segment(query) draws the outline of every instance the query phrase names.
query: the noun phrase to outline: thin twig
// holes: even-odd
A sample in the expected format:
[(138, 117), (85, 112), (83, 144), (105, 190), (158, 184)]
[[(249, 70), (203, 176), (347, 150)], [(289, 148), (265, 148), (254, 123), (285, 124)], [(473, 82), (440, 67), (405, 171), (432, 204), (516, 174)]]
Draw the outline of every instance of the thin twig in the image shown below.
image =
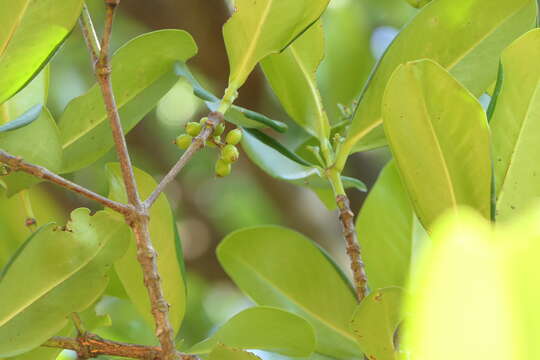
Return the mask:
[[(57, 336), (50, 339), (41, 346), (52, 348), (68, 349), (76, 352), (79, 357), (88, 359), (97, 357), (101, 355), (122, 357), (127, 358), (145, 360), (162, 360), (162, 352), (159, 347), (138, 345), (107, 340), (100, 337), (94, 334), (89, 333), (85, 333), (76, 338), (61, 337)], [(194, 356), (182, 354), (176, 351), (176, 356), (183, 360), (196, 360)]]
[[(157, 266), (157, 256), (152, 244), (148, 228), (149, 224), (148, 210), (141, 201), (139, 196), (132, 166), (113, 91), (111, 75), (111, 68), (109, 51), (114, 15), (121, 0), (105, 0), (107, 8), (105, 24), (98, 61), (95, 65), (95, 73), (100, 86), (111, 127), (116, 150), (129, 203), (136, 209), (132, 217), (126, 219), (135, 234), (137, 249), (137, 258), (142, 268), (144, 283), (147, 289), (155, 324), (155, 333), (161, 345), (162, 353), (162, 360), (173, 360), (177, 359), (174, 341), (174, 331), (170, 323), (168, 315), (169, 311), (169, 305), (164, 298)], [(99, 44), (92, 43), (92, 37), (85, 37), (90, 52), (99, 47)], [(91, 22), (81, 22), (81, 26), (91, 26)], [(82, 30), (90, 33), (94, 30)]]
[(133, 212), (132, 207), (112, 200), (102, 196), (70, 181), (58, 175), (43, 167), (25, 162), (22, 158), (10, 154), (0, 149), (0, 162), (6, 164), (11, 171), (21, 171), (50, 182), (77, 193), (89, 199), (99, 203), (128, 217)]
[(215, 129), (223, 121), (223, 115), (217, 112), (213, 112), (208, 115), (208, 119), (205, 124), (205, 126), (197, 137), (194, 138), (191, 144), (182, 155), (178, 161), (161, 181), (156, 188), (144, 203), (146, 208), (150, 208), (164, 190), (168, 184), (174, 180), (178, 174), (194, 155), (198, 151), (204, 147), (206, 142), (213, 133)]
[(366, 296), (368, 291), (367, 286), (367, 278), (363, 261), (361, 256), (361, 252), (354, 224), (354, 215), (350, 207), (349, 198), (345, 195), (337, 195), (336, 200), (340, 213), (339, 217), (342, 225), (343, 235), (347, 244), (347, 253), (350, 259), (350, 265), (353, 275), (356, 291), (357, 298), (359, 302)]

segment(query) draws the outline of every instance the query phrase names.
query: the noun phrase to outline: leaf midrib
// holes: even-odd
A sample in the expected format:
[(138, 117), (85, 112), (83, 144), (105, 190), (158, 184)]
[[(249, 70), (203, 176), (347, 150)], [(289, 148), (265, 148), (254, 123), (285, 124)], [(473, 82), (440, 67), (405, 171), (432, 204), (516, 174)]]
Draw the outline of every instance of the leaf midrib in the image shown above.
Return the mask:
[(307, 83), (311, 93), (316, 105), (317, 117), (318, 124), (317, 131), (321, 142), (325, 141), (327, 136), (324, 134), (325, 124), (327, 121), (324, 111), (321, 99), (320, 94), (314, 81), (313, 76), (310, 76), (310, 72), (306, 68), (293, 43), (290, 47), (291, 53), (296, 62), (297, 62), (301, 72)]
[[(100, 126), (107, 121), (108, 117), (107, 113), (105, 111), (101, 117), (99, 121), (93, 123), (83, 131), (78, 133), (73, 137), (68, 140), (62, 144), (62, 149), (64, 150), (75, 143), (89, 133)], [(150, 87), (146, 86), (139, 91), (134, 91), (131, 96), (127, 97), (124, 101), (117, 103), (118, 109), (120, 109), (137, 97)], [(149, 83), (153, 84), (161, 80), (165, 76), (169, 73), (166, 71), (161, 75)], [(81, 98), (89, 95), (93, 89), (99, 87), (95, 83), (94, 86), (85, 94), (81, 96)], [(76, 102), (79, 99), (75, 99)]]
[(431, 117), (425, 101), (426, 95), (420, 85), (418, 79), (414, 79), (413, 83), (414, 83), (417, 89), (422, 96), (421, 102), (423, 111), (425, 115), (424, 119), (427, 119), (428, 128), (432, 136), (433, 140), (435, 144), (436, 152), (441, 161), (439, 162), (442, 166), (444, 174), (444, 178), (446, 181), (449, 188), (449, 192), (451, 199), (454, 211), (456, 210), (457, 206), (457, 201), (452, 180), (448, 166), (447, 161), (441, 146), (439, 139), (431, 121)]
[(268, 18), (271, 8), (273, 4), (273, 0), (269, 0), (266, 7), (263, 12), (259, 24), (260, 24), (256, 29), (251, 42), (248, 47), (242, 60), (238, 68), (240, 70), (245, 68), (248, 63), (250, 58), (252, 58), (258, 43), (259, 39), (261, 36), (262, 30)]
[(107, 241), (104, 240), (100, 242), (100, 246), (96, 250), (93, 255), (94, 256), (88, 257), (87, 261), (81, 263), (81, 265), (76, 268), (45, 289), (41, 292), (36, 295), (28, 301), (23, 305), (18, 307), (11, 313), (4, 317), (4, 319), (0, 320), (0, 327), (4, 326), (4, 325), (23, 312), (42, 298), (46, 296), (66, 281), (73, 277), (73, 275), (77, 273), (93, 261), (113, 236), (109, 236)]
[(494, 26), (493, 26), (491, 30), (486, 33), (482, 38), (477, 41), (466, 51), (460, 56), (456, 58), (453, 62), (448, 65), (448, 69), (449, 71), (453, 68), (472, 52), (477, 49), (478, 45), (482, 43), (494, 33), (499, 30), (502, 25), (509, 21), (517, 14), (522, 11), (525, 7), (529, 6), (530, 1), (529, 1), (508, 16), (504, 18)]
[(540, 88), (540, 82), (537, 80), (537, 84), (528, 102), (529, 106), (528, 105), (527, 111), (521, 124), (518, 136), (513, 144), (512, 149), (512, 154), (510, 158), (502, 179), (501, 180), (501, 186), (500, 191), (501, 195), (503, 191), (502, 191), (505, 186), (507, 177), (513, 167), (513, 164), (516, 159), (517, 153), (524, 136), (523, 136), (525, 128), (529, 125), (530, 116), (533, 108), (534, 108), (534, 100), (537, 99)]
[(342, 329), (337, 327), (309, 309), (303, 306), (299, 303), (292, 297), (288, 296), (278, 285), (273, 283), (272, 281), (262, 274), (254, 267), (250, 263), (246, 262), (243, 258), (231, 256), (233, 258), (235, 258), (245, 266), (253, 271), (251, 272), (256, 275), (279, 293), (283, 295), (292, 303), (300, 309), (304, 311), (309, 315), (337, 333), (346, 338), (356, 344), (356, 340), (353, 335), (348, 333)]
[(2, 58), (7, 48), (11, 42), (17, 30), (17, 29), (20, 25), (25, 14), (28, 9), (31, 0), (27, 0), (23, 8), (10, 30), (9, 35), (6, 40), (2, 46), (0, 50), (0, 61)]

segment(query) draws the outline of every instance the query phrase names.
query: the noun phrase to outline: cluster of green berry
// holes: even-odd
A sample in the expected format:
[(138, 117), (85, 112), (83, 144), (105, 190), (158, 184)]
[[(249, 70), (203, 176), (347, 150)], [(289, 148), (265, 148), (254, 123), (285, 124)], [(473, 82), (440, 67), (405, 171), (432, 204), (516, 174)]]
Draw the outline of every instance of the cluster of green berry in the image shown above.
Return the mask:
[[(225, 137), (225, 142), (223, 142), (221, 137), (225, 130), (225, 123), (220, 123), (214, 131), (211, 137), (206, 143), (207, 146), (212, 147), (216, 147), (220, 149), (220, 156), (215, 165), (215, 172), (218, 177), (223, 177), (229, 175), (231, 171), (231, 164), (239, 159), (239, 152), (236, 146), (239, 144), (242, 138), (242, 131), (237, 128), (227, 133)], [(185, 127), (186, 133), (178, 136), (175, 141), (176, 144), (180, 149), (185, 150), (190, 146), (194, 138), (200, 134), (208, 119), (205, 117), (199, 122), (188, 122)]]

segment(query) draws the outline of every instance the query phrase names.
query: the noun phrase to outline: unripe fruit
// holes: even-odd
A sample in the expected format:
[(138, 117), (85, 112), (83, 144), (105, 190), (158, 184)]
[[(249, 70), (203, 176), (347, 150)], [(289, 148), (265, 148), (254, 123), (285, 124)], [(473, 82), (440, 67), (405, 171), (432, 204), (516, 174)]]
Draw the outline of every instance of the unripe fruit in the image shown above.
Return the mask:
[(216, 162), (215, 167), (215, 174), (219, 177), (223, 177), (228, 176), (231, 172), (231, 164), (221, 159), (220, 159)]
[(187, 122), (185, 129), (186, 129), (186, 133), (194, 137), (198, 135), (201, 132), (202, 126), (200, 123), (196, 122), (189, 122), (188, 124)]
[(222, 122), (218, 124), (214, 131), (214, 135), (216, 136), (220, 136), (224, 132), (225, 128), (225, 124)]
[(229, 132), (226, 137), (226, 143), (232, 145), (236, 145), (241, 141), (242, 137), (242, 131), (239, 129), (234, 129)]
[(191, 145), (193, 138), (193, 137), (187, 134), (181, 134), (176, 138), (175, 143), (180, 149), (185, 150)]
[(221, 159), (222, 159), (228, 163), (232, 163), (237, 161), (239, 158), (239, 152), (237, 148), (233, 145), (229, 144), (224, 147), (223, 148), (221, 152)]
[(203, 117), (200, 121), (199, 124), (200, 122), (201, 126), (205, 126), (208, 119), (207, 117)]

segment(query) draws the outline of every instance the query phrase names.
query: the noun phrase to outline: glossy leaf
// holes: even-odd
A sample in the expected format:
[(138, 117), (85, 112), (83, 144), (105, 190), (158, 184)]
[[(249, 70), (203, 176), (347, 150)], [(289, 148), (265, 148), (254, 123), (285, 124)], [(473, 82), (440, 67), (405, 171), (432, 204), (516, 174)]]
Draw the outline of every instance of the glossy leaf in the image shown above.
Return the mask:
[(371, 190), (359, 214), (356, 225), (359, 242), (362, 247), (362, 252), (371, 289), (378, 289), (393, 286), (404, 287), (409, 273), (414, 245), (416, 238), (415, 234), (422, 231), (414, 212), (406, 191), (402, 184), (399, 174), (394, 162), (392, 161), (382, 170), (377, 181)]
[(80, 13), (83, 0), (68, 0), (62, 1), (62, 6), (58, 6), (57, 2), (53, 0), (21, 0), (13, 1), (5, 0), (0, 3), (0, 22), (2, 26), (0, 30), (0, 75), (0, 104), (5, 102), (28, 83), (48, 61), (71, 31)]
[(7, 124), (19, 117), (29, 109), (37, 105), (43, 105), (47, 103), (50, 78), (50, 67), (47, 66), (28, 84), (19, 92), (7, 101), (0, 105), (0, 124)]
[(235, 5), (235, 11), (223, 28), (223, 34), (229, 60), (230, 68), (229, 85), (233, 90), (241, 87), (258, 62), (273, 53), (278, 53), (284, 49), (318, 19), (326, 8), (329, 0), (298, 0), (293, 2), (286, 0), (262, 0), (258, 1), (246, 0), (236, 0)]
[(217, 249), (218, 258), (222, 266), (239, 287), (259, 305), (273, 306), (292, 311), (308, 320), (315, 329), (317, 340), (317, 352), (337, 357), (358, 357), (360, 353), (348, 325), (356, 304), (352, 288), (343, 275), (324, 253), (308, 239), (294, 231), (279, 227), (269, 226), (262, 226), (237, 231), (226, 237)]
[(527, 292), (517, 293), (511, 290), (505, 280), (508, 270), (495, 248), (489, 224), (477, 215), (462, 210), (458, 217), (451, 216), (442, 220), (436, 227), (433, 233), (433, 244), (421, 259), (418, 271), (413, 279), (406, 309), (408, 317), (405, 323), (405, 348), (410, 352), (410, 359), (466, 360), (483, 359), (497, 360), (530, 358), (517, 355), (515, 349), (516, 341), (522, 332), (518, 331), (515, 311), (517, 307), (511, 300), (517, 297), (526, 296)]
[(315, 336), (313, 328), (305, 319), (293, 314), (273, 307), (253, 307), (239, 313), (230, 319), (209, 338), (195, 345), (186, 351), (190, 354), (207, 354), (218, 344), (223, 344), (240, 349), (256, 349), (270, 351), (293, 357), (302, 357), (310, 355), (315, 347)]
[[(58, 128), (48, 109), (44, 108), (37, 120), (26, 126), (12, 131), (0, 133), (0, 148), (14, 155), (20, 156), (26, 161), (35, 164), (43, 166), (54, 172), (60, 170), (62, 163), (62, 150)], [(2, 177), (2, 181), (7, 185), (7, 194), (10, 196), (39, 182), (39, 179), (21, 172), (14, 172), (7, 176)]]
[(88, 209), (78, 209), (71, 213), (72, 220), (64, 230), (49, 224), (25, 242), (3, 270), (3, 275), (0, 280), (0, 291), (3, 295), (0, 299), (0, 356), (13, 356), (33, 349), (58, 332), (68, 323), (69, 313), (81, 311), (92, 304), (106, 287), (108, 279), (106, 274), (112, 263), (124, 253), (128, 244), (129, 230), (121, 218), (102, 211), (91, 217)]
[(418, 216), (425, 228), (429, 231), (435, 219), (450, 208), (454, 211), (460, 205), (466, 205), (478, 210), (485, 218), (490, 218), (491, 178), (491, 161), (489, 133), (486, 116), (479, 102), (441, 66), (430, 60), (421, 60), (400, 66), (390, 80), (384, 97), (383, 108), (384, 126), (387, 138), (405, 187), (408, 192)]
[(402, 319), (401, 312), (401, 303), (403, 292), (400, 288), (394, 287), (390, 287), (377, 290), (364, 299), (357, 308), (352, 318), (351, 327), (363, 352), (367, 359), (388, 360), (396, 360), (400, 358), (394, 345), (395, 333)]
[[(346, 142), (348, 151), (357, 142), (379, 126), (382, 121), (381, 107), (383, 95), (386, 85), (395, 69), (401, 64), (417, 59), (432, 59), (440, 64), (461, 82), (474, 96), (480, 96), (496, 79), (499, 55), (512, 41), (528, 30), (534, 27), (537, 11), (536, 0), (494, 0), (490, 1), (480, 0), (437, 0), (429, 4), (403, 29), (382, 58), (364, 90), (354, 116)], [(372, 143), (382, 141), (383, 132), (379, 130), (378, 136), (371, 138)], [(369, 144), (364, 143), (364, 148), (370, 148)]]
[[(170, 305), (169, 314), (171, 323), (175, 331), (179, 329), (185, 314), (186, 298), (186, 290), (184, 278), (184, 265), (181, 244), (174, 227), (176, 226), (170, 206), (164, 194), (162, 194), (150, 210), (150, 234), (154, 247), (159, 255), (157, 259), (157, 265), (163, 275), (161, 282), (165, 298)], [(141, 267), (137, 259), (137, 251), (135, 239), (133, 235), (128, 251), (115, 265), (116, 271), (125, 289), (131, 300), (136, 306), (140, 313), (153, 326), (154, 321), (151, 315), (151, 308), (143, 278)], [(112, 199), (123, 202), (128, 202), (126, 197), (119, 164), (108, 164), (107, 169), (109, 180), (109, 195)], [(135, 168), (135, 178), (142, 198), (147, 198), (157, 185), (153, 178), (141, 170)]]
[(330, 132), (330, 126), (318, 88), (316, 72), (324, 56), (324, 35), (321, 23), (317, 22), (281, 53), (268, 56), (261, 63), (262, 68), (271, 86), (284, 108), (292, 119), (311, 134), (319, 138), (321, 142), (329, 138)]
[(217, 345), (209, 355), (209, 360), (259, 360), (261, 359), (252, 353), (233, 348), (228, 347), (224, 345)]
[[(197, 48), (192, 38), (187, 32), (180, 30), (161, 30), (142, 35), (130, 41), (120, 48), (112, 59), (112, 79), (114, 92), (124, 130), (128, 132), (149, 112), (177, 81), (177, 76), (174, 71), (174, 62), (187, 60), (196, 54)], [(64, 153), (63, 173), (71, 172), (89, 165), (105, 154), (114, 145), (100, 88), (96, 83), (88, 92), (70, 102), (60, 120), (60, 128)]]
[(540, 131), (540, 72), (533, 59), (540, 55), (540, 30), (536, 29), (528, 33), (512, 44), (502, 55), (502, 61), (503, 80), (491, 120), (494, 154), (495, 159), (494, 165), (497, 188), (497, 214), (499, 219), (506, 219), (517, 212), (522, 211), (532, 200), (540, 195), (540, 188), (537, 177), (540, 173), (540, 166), (533, 155), (540, 151), (540, 145), (537, 140), (537, 135)]

